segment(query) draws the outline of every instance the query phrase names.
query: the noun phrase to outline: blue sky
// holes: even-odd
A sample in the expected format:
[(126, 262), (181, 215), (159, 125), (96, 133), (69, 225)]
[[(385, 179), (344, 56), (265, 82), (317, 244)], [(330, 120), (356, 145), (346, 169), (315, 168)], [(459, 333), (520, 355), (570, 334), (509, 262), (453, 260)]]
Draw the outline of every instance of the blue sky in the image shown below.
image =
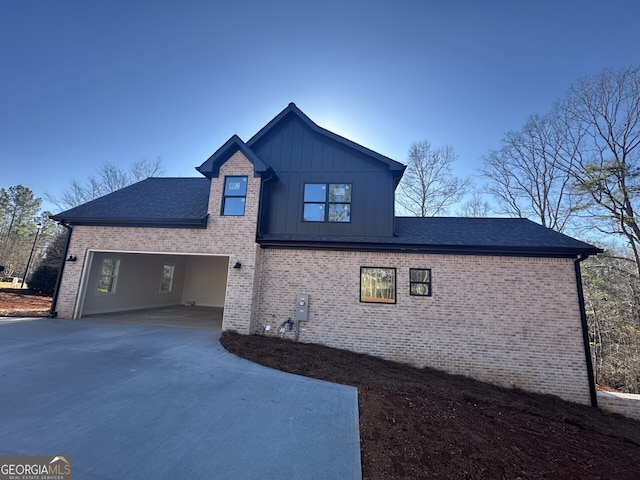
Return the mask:
[(198, 176), (194, 169), (235, 133), (246, 141), (292, 101), (317, 124), (403, 163), (411, 141), (426, 139), (436, 146), (451, 144), (459, 156), (456, 172), (471, 175), (481, 166), (480, 157), (498, 146), (504, 132), (519, 128), (531, 114), (545, 112), (579, 76), (595, 74), (606, 67), (621, 68), (639, 63), (638, 23), (640, 4), (634, 0), (534, 1), (325, 0), (311, 3), (298, 0), (247, 1), (143, 0), (0, 0), (0, 188), (23, 184), (42, 197), (46, 191), (57, 196), (75, 179), (87, 179), (104, 161), (124, 167), (136, 161), (161, 157), (168, 176)]

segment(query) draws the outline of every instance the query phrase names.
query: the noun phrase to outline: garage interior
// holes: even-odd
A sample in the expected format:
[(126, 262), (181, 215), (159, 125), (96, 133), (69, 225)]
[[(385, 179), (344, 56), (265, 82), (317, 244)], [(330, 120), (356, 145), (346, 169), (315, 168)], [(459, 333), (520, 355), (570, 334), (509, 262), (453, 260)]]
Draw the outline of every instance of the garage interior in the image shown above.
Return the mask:
[(170, 254), (166, 253), (141, 253), (118, 251), (89, 251), (81, 282), (82, 286), (74, 318), (94, 318), (152, 324), (221, 328), (225, 299), (229, 261), (228, 256)]

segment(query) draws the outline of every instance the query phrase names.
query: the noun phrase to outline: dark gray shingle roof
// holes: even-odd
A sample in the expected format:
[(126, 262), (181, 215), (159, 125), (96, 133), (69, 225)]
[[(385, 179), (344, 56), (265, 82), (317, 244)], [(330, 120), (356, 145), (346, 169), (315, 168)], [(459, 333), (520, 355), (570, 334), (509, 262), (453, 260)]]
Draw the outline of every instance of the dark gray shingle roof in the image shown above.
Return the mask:
[(202, 228), (206, 227), (210, 181), (205, 178), (149, 178), (51, 217), (52, 219), (74, 225), (103, 225), (160, 226)]
[(408, 217), (396, 217), (396, 232), (402, 243), (432, 245), (451, 246), (501, 247), (506, 248), (550, 248), (585, 249), (594, 248), (590, 245), (526, 219), (520, 218), (479, 218), (445, 217), (422, 218)]
[[(409, 217), (396, 217), (395, 235), (390, 237), (328, 236), (306, 235), (262, 235), (257, 241), (264, 246), (280, 246), (345, 249), (385, 250), (432, 253), (486, 254), (509, 255), (562, 256), (589, 255), (598, 253), (600, 249), (542, 226), (526, 219), (515, 218)], [(51, 218), (73, 225), (134, 226), (160, 226), (186, 228), (206, 228), (210, 181), (205, 178), (150, 178), (56, 215)]]
[(445, 253), (544, 256), (562, 256), (589, 255), (599, 253), (601, 250), (593, 246), (525, 219), (517, 218), (484, 218), (438, 217), (419, 218), (415, 217), (396, 217), (395, 237), (377, 237), (299, 236), (265, 235), (257, 240), (263, 245), (278, 246), (316, 246), (324, 245), (336, 248), (340, 247), (430, 253)]

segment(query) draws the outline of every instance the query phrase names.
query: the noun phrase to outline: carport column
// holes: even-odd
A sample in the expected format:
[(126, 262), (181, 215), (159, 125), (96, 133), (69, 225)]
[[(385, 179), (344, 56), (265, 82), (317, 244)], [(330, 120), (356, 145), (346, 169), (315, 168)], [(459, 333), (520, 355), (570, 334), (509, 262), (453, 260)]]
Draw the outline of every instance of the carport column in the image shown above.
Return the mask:
[[(228, 271), (228, 276), (222, 327), (223, 330), (232, 330), (246, 335), (251, 333), (251, 326), (254, 315), (255, 301), (254, 303), (256, 279), (259, 274), (259, 248), (257, 244), (253, 244), (252, 249), (248, 249), (243, 253), (236, 256), (230, 256)], [(241, 268), (234, 268), (236, 259), (241, 259)]]
[[(256, 239), (261, 178), (255, 175), (253, 165), (239, 149), (221, 165), (217, 176), (211, 177), (211, 191), (209, 201), (209, 221), (207, 230), (211, 235), (211, 244), (222, 253), (229, 256), (229, 262), (222, 330), (233, 330), (243, 334), (250, 334), (254, 291), (254, 282), (256, 274), (258, 245)], [(246, 177), (247, 184), (244, 215), (223, 215), (225, 181), (226, 177)], [(241, 264), (240, 268), (234, 268), (237, 262)]]

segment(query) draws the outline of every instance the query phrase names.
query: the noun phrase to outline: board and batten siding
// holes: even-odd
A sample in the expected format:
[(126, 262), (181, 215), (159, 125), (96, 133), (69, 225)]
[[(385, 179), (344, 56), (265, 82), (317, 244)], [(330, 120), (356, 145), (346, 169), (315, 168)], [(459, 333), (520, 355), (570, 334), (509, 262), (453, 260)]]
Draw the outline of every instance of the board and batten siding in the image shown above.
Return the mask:
[[(277, 173), (278, 181), (264, 184), (261, 233), (295, 235), (393, 236), (394, 200), (394, 184), (387, 165), (349, 148), (313, 131), (297, 117), (292, 116), (281, 124), (277, 130), (251, 147), (257, 155)], [(324, 222), (303, 222), (303, 195), (305, 183), (352, 183), (351, 222), (346, 223)]]

